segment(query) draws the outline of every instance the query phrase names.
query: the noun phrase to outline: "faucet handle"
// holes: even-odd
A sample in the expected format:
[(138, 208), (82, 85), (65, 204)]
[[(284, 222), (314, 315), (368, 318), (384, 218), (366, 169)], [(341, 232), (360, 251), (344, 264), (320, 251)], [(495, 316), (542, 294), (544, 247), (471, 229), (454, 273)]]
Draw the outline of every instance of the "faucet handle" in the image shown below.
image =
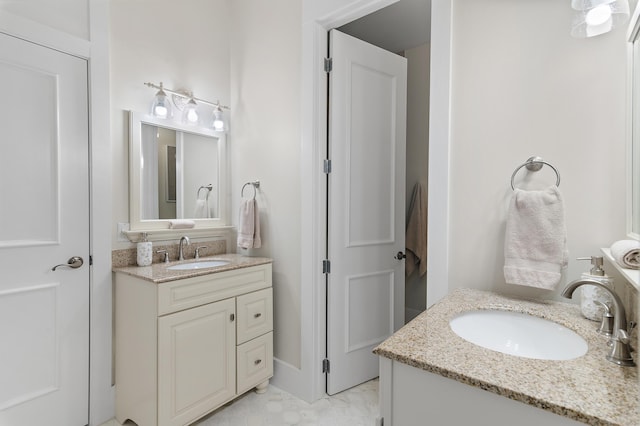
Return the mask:
[(200, 256), (200, 249), (205, 249), (209, 247), (207, 246), (197, 246), (195, 250), (195, 260), (198, 260)]
[(163, 262), (168, 263), (169, 261), (169, 255), (167, 251), (168, 250), (157, 250), (156, 253), (160, 254), (164, 254), (163, 258)]
[(619, 329), (616, 334), (615, 339), (616, 339), (624, 344), (628, 344), (630, 343), (630, 339), (629, 335), (626, 330)]
[(600, 334), (607, 336), (612, 336), (613, 332), (614, 316), (611, 312), (611, 308), (609, 304), (596, 299), (594, 302), (600, 305), (604, 308), (604, 312), (603, 312), (601, 324), (597, 331)]

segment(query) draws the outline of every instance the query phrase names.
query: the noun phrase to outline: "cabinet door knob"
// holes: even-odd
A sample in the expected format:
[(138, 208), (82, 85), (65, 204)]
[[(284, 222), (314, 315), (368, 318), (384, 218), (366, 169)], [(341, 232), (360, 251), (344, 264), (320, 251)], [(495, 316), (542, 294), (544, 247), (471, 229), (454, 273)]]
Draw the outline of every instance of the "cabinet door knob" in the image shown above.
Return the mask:
[(256, 313), (255, 315), (254, 313), (254, 318), (258, 318), (262, 316), (262, 314), (260, 313)]
[(258, 359), (254, 361), (255, 366), (256, 365), (259, 365), (262, 361), (261, 359)]

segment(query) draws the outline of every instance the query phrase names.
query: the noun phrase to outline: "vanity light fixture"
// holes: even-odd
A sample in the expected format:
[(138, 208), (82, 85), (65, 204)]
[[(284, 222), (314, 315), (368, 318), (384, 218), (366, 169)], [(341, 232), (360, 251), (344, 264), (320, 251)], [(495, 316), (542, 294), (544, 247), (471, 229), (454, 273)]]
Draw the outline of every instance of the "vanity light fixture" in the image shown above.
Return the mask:
[(197, 109), (197, 105), (192, 95), (189, 100), (185, 106), (183, 112), (183, 122), (190, 124), (198, 124), (199, 115)]
[(182, 121), (187, 124), (197, 124), (200, 119), (200, 114), (197, 107), (201, 104), (213, 107), (213, 112), (211, 125), (215, 131), (227, 131), (227, 124), (223, 110), (225, 109), (230, 110), (228, 106), (223, 105), (218, 101), (215, 103), (195, 97), (192, 92), (181, 91), (169, 89), (164, 87), (162, 82), (158, 85), (146, 81), (145, 85), (158, 90), (152, 106), (152, 114), (161, 118), (171, 118), (171, 103), (166, 93), (173, 95), (173, 101), (176, 106), (183, 111), (182, 116)]
[(159, 89), (154, 98), (152, 105), (151, 111), (154, 116), (162, 118), (167, 118), (171, 117), (171, 105), (167, 96), (163, 88), (162, 81), (159, 86), (152, 86), (155, 88)]
[(215, 107), (213, 115), (213, 126), (214, 130), (218, 131), (222, 131), (226, 130), (226, 123), (224, 119), (224, 114), (222, 109), (220, 105), (219, 104)]
[(572, 0), (571, 5), (574, 10), (574, 15), (571, 30), (571, 36), (578, 38), (586, 38), (604, 34), (625, 23), (629, 16), (629, 4), (628, 0)]

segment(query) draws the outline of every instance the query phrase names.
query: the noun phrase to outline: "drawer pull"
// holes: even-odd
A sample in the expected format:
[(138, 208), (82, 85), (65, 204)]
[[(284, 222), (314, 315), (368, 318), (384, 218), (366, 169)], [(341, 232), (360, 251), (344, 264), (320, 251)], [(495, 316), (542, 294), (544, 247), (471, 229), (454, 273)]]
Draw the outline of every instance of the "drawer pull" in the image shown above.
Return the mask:
[(254, 313), (254, 318), (258, 318), (262, 316), (262, 314), (260, 313), (256, 313), (255, 315)]
[(254, 361), (255, 366), (256, 365), (259, 365), (262, 361), (261, 359), (258, 359)]

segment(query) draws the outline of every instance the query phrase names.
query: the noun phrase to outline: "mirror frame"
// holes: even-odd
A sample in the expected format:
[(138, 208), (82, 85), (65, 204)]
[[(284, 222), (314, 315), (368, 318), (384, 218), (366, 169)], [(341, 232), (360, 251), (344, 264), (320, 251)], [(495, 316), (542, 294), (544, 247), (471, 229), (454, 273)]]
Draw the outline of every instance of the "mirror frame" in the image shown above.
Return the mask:
[[(634, 69), (634, 62), (640, 63), (640, 58), (634, 58), (634, 43), (640, 43), (640, 2), (636, 6), (630, 21), (627, 33), (628, 48), (627, 61), (627, 86), (628, 88), (627, 111), (627, 200), (626, 216), (627, 222), (627, 236), (640, 241), (640, 230), (633, 230), (633, 223), (634, 215), (640, 215), (640, 211), (633, 211), (634, 204), (634, 156), (640, 157), (640, 137), (636, 138), (635, 147), (634, 144), (634, 133), (640, 133), (638, 126), (634, 129), (634, 108), (637, 104), (640, 109), (640, 99), (634, 99), (634, 92), (640, 93), (640, 74), (640, 69)], [(640, 191), (636, 191), (635, 197), (640, 197)], [(637, 78), (634, 78), (634, 72), (639, 74)]]
[[(229, 221), (229, 202), (230, 198), (226, 138), (226, 134), (209, 128), (178, 123), (170, 120), (158, 118), (152, 115), (129, 111), (129, 207), (130, 233), (136, 233), (147, 232), (152, 240), (151, 236), (161, 233), (188, 235), (214, 235), (216, 230), (225, 230), (231, 228)], [(141, 220), (141, 184), (140, 180), (141, 172), (141, 135), (143, 124), (166, 128), (180, 132), (217, 138), (219, 166), (218, 170), (219, 212), (219, 218), (194, 218), (195, 227), (191, 229), (169, 229), (170, 219)]]

